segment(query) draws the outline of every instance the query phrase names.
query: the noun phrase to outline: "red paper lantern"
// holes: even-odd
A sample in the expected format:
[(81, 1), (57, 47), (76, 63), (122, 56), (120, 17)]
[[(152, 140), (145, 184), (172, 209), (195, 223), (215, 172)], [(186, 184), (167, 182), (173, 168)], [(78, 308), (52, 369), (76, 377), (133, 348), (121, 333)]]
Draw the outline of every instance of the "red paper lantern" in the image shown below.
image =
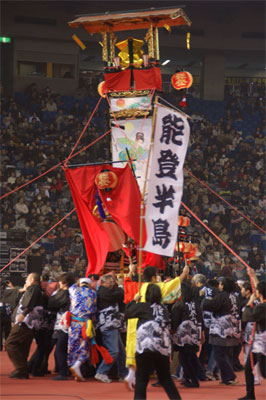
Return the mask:
[(116, 187), (118, 179), (116, 174), (114, 172), (110, 171), (103, 171), (98, 174), (97, 174), (95, 179), (95, 183), (98, 189), (101, 190), (112, 189)]
[[(198, 247), (198, 244), (194, 243), (184, 242), (179, 242), (179, 251), (183, 253), (188, 253), (196, 249), (197, 251)], [(176, 246), (175, 250), (178, 251), (178, 244), (176, 244)]]
[(183, 216), (179, 216), (178, 223), (179, 226), (189, 226), (190, 224), (190, 219), (187, 217)]
[(99, 83), (98, 86), (98, 92), (101, 97), (106, 98), (106, 91), (107, 93), (106, 85), (105, 81), (103, 81)]
[(175, 89), (179, 90), (191, 87), (191, 86), (193, 82), (193, 78), (191, 74), (189, 72), (185, 71), (181, 71), (181, 72), (176, 73), (172, 76), (171, 81), (172, 85)]

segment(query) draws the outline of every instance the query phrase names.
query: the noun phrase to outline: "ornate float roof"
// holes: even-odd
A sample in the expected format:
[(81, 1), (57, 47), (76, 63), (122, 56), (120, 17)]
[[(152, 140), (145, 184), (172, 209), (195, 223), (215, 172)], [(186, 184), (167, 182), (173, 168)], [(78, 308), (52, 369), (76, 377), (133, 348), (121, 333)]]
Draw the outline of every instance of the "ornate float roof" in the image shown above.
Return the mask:
[(173, 26), (186, 25), (190, 26), (192, 23), (182, 8), (161, 8), (159, 9), (149, 9), (137, 11), (107, 13), (101, 14), (93, 14), (80, 16), (68, 23), (71, 28), (77, 28), (81, 25), (88, 33), (92, 34), (102, 32), (110, 32), (132, 30), (146, 29), (150, 27), (151, 23), (155, 27)]

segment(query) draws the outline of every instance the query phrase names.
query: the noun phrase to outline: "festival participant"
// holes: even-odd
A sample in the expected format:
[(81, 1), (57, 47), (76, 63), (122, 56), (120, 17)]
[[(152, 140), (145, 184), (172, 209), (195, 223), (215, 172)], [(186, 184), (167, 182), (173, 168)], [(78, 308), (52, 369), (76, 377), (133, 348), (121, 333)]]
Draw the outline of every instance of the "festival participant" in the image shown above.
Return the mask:
[(214, 357), (221, 373), (221, 384), (232, 385), (236, 383), (236, 376), (234, 372), (232, 363), (233, 355), (233, 346), (239, 345), (240, 339), (240, 324), (241, 326), (238, 298), (234, 293), (235, 289), (235, 283), (232, 279), (224, 277), (219, 284), (219, 289), (220, 293), (212, 299), (204, 299), (202, 303), (203, 310), (212, 311), (213, 315), (209, 332), (210, 336), (209, 343), (213, 345)]
[(161, 305), (162, 297), (161, 291), (159, 286), (152, 283), (148, 285), (145, 296), (146, 303), (139, 303), (142, 296), (137, 294), (134, 300), (126, 306), (125, 314), (126, 318), (138, 318), (136, 337), (136, 364), (137, 368), (134, 400), (141, 400), (146, 399), (146, 391), (151, 370), (154, 367), (157, 373), (159, 381), (167, 394), (169, 399), (176, 400), (182, 400), (171, 377), (170, 370), (170, 363), (169, 359), (171, 351), (170, 328), (170, 323), (168, 311), (166, 307)]
[(27, 379), (29, 378), (27, 366), (27, 360), (31, 344), (37, 330), (39, 329), (42, 317), (43, 309), (43, 300), (40, 283), (40, 275), (36, 273), (30, 273), (27, 278), (23, 289), (25, 292), (21, 298), (17, 310), (15, 320), (15, 324), (12, 328), (7, 340), (6, 347), (9, 357), (16, 369), (10, 374), (10, 378), (23, 379)]
[(69, 289), (70, 300), (71, 324), (69, 329), (68, 348), (68, 364), (70, 367), (70, 371), (77, 381), (85, 381), (80, 370), (81, 365), (89, 358), (89, 342), (82, 337), (82, 328), (85, 322), (95, 316), (96, 310), (96, 293), (90, 288), (91, 282), (89, 278), (81, 278), (77, 284), (72, 285)]
[[(146, 291), (150, 283), (155, 283), (160, 287), (162, 295), (162, 303), (167, 304), (173, 303), (180, 298), (181, 292), (181, 283), (189, 273), (189, 266), (185, 267), (181, 275), (172, 280), (165, 282), (156, 282), (156, 268), (149, 266), (144, 269), (143, 274), (143, 282), (140, 289), (141, 301), (145, 303), (145, 297)], [(135, 383), (135, 369), (136, 363), (135, 359), (136, 339), (136, 333), (137, 319), (131, 318), (128, 322), (127, 328), (126, 351), (126, 365), (130, 371), (125, 379), (126, 386), (128, 386), (129, 390), (133, 390), (133, 386)], [(125, 303), (131, 301), (139, 289), (138, 282), (131, 282), (130, 276), (132, 267), (131, 266), (129, 276), (124, 281), (125, 299)]]
[[(254, 322), (244, 322), (242, 317), (242, 332), (243, 338), (244, 360), (244, 364), (246, 364), (247, 359), (250, 352), (251, 346), (249, 343), (252, 332)], [(244, 312), (245, 308), (245, 307), (250, 299), (251, 293), (252, 295), (252, 290), (250, 282), (247, 281), (243, 283), (241, 290), (242, 301), (241, 304), (242, 312)], [(254, 367), (255, 376), (254, 377), (254, 383), (259, 385), (260, 381), (260, 374), (258, 366), (258, 364), (257, 363)], [(255, 299), (254, 304), (255, 305), (259, 304), (259, 303), (258, 299)]]
[(177, 347), (177, 351), (179, 351), (179, 360), (183, 368), (185, 378), (184, 387), (194, 388), (199, 387), (199, 382), (197, 376), (197, 352), (199, 351), (199, 347), (201, 343), (202, 323), (202, 314), (199, 306), (193, 298), (193, 293), (191, 285), (188, 283), (183, 282), (181, 285), (181, 301), (176, 303), (173, 307), (171, 313), (171, 327), (174, 333), (173, 340), (174, 343)]
[[(212, 380), (216, 380), (214, 372), (215, 367), (215, 363), (214, 358), (212, 345), (209, 342), (209, 329), (211, 324), (212, 316), (212, 312), (204, 311), (202, 315), (203, 316), (203, 320), (204, 334), (205, 340), (202, 346), (200, 358), (203, 364), (206, 359), (207, 364), (206, 371), (206, 375), (207, 379)], [(203, 298), (212, 299), (218, 292), (218, 290), (214, 288), (207, 284), (206, 277), (201, 274), (195, 274), (192, 279), (192, 284), (196, 287), (199, 292), (198, 300), (201, 302)]]
[(68, 370), (67, 361), (68, 330), (61, 324), (62, 317), (65, 312), (69, 310), (70, 305), (70, 301), (68, 288), (74, 284), (75, 280), (74, 275), (70, 273), (62, 273), (59, 278), (59, 290), (54, 293), (48, 300), (48, 310), (51, 311), (56, 312), (56, 319), (52, 338), (56, 343), (55, 356), (56, 364), (58, 371), (58, 375), (51, 379), (56, 380), (67, 380), (67, 374)]
[(121, 315), (119, 311), (119, 305), (123, 304), (124, 292), (122, 288), (114, 288), (114, 278), (110, 275), (104, 275), (101, 279), (101, 285), (97, 293), (98, 325), (102, 335), (103, 346), (106, 347), (113, 359), (113, 363), (107, 364), (103, 359), (96, 371), (95, 379), (105, 383), (113, 382), (109, 379), (108, 374), (114, 362), (117, 361), (118, 369), (118, 374), (121, 381), (123, 381), (128, 372), (125, 366), (125, 349), (120, 335), (121, 323)]
[[(260, 372), (263, 378), (266, 378), (266, 301), (266, 282), (264, 281), (259, 282), (254, 279), (253, 280), (256, 286), (256, 291), (250, 297), (242, 316), (244, 322), (256, 322), (256, 327), (255, 334), (251, 350), (247, 359), (245, 366), (246, 391), (246, 395), (238, 400), (255, 400), (254, 381), (254, 377), (252, 369), (252, 363), (251, 359), (253, 359), (254, 366), (259, 365)], [(254, 306), (254, 302), (257, 297), (260, 303), (260, 304)], [(253, 273), (253, 279), (255, 276)]]

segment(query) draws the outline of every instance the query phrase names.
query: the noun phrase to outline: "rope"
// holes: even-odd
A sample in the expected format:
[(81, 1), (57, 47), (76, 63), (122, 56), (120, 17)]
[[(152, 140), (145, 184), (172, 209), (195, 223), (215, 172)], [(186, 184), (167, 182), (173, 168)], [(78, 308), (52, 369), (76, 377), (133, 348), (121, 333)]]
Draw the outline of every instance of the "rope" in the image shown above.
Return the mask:
[[(100, 98), (89, 120), (83, 130), (80, 136), (74, 146), (68, 158), (52, 167), (47, 171), (37, 177), (36, 177), (17, 188), (7, 193), (0, 197), (0, 200), (17, 191), (45, 175), (49, 172), (61, 165), (65, 165), (69, 160), (87, 149), (111, 132), (111, 128), (103, 134), (103, 135), (96, 139), (87, 146), (86, 146), (77, 152), (73, 155), (74, 149), (76, 148), (92, 118), (102, 98)], [(26, 252), (35, 244), (45, 236), (53, 229), (58, 225), (73, 212), (75, 211), (75, 207), (74, 209), (59, 221), (41, 236), (37, 239), (29, 246), (20, 253), (6, 265), (0, 270), (0, 273), (21, 256)], [(135, 118), (136, 113), (129, 119), (129, 120)], [(151, 97), (150, 105), (154, 91)], [(109, 100), (108, 98), (109, 106), (110, 104)], [(118, 124), (117, 120), (115, 119), (117, 123)]]
[(58, 225), (65, 219), (73, 213), (76, 209), (75, 207), (74, 209), (67, 214), (59, 221), (42, 235), (32, 243), (25, 249), (20, 253), (6, 265), (0, 270), (0, 273), (15, 261), (26, 252), (35, 244), (45, 236), (53, 229)]
[(234, 252), (234, 250), (227, 245), (224, 241), (211, 230), (198, 216), (194, 213), (181, 201), (182, 206), (207, 230), (225, 247), (244, 265), (247, 269), (251, 267), (238, 255), (238, 254)]
[(69, 156), (68, 157), (65, 162), (66, 165), (68, 161), (71, 157), (73, 153), (81, 139), (90, 123), (96, 111), (97, 110), (102, 99), (102, 97), (100, 97), (91, 115), (84, 128), (75, 144), (72, 149)]
[[(104, 137), (109, 133), (111, 132), (111, 128), (98, 138), (96, 139), (88, 145), (83, 148), (74, 154), (73, 155), (74, 148), (76, 148), (78, 142), (81, 138), (85, 131), (85, 130), (89, 124), (89, 122), (92, 118), (92, 115), (87, 123), (80, 136), (78, 140), (74, 146), (70, 154), (66, 159), (50, 168), (50, 169), (41, 174), (20, 186), (6, 193), (0, 197), (0, 201), (1, 200), (5, 198), (11, 194), (14, 193), (19, 190), (35, 181), (44, 176), (55, 169), (63, 164), (67, 163), (68, 161), (76, 156), (82, 152), (86, 150)], [(135, 113), (129, 120), (133, 119), (135, 117), (137, 113)], [(97, 107), (102, 98), (98, 101), (98, 102), (96, 106)], [(110, 103), (108, 97), (107, 98), (110, 106)], [(118, 125), (118, 122), (115, 118), (115, 120)], [(92, 112), (94, 113), (96, 109)], [(152, 95), (153, 96), (154, 92)]]
[(185, 168), (183, 169), (201, 184), (223, 201), (238, 213), (252, 224), (257, 228), (263, 232), (265, 235), (266, 233), (266, 231), (265, 231), (260, 227), (257, 225), (250, 219), (246, 216), (240, 211), (228, 202), (216, 192), (199, 179), (188, 170)]
[[(26, 186), (45, 175), (53, 170), (58, 167), (64, 164), (67, 160), (66, 158), (65, 160), (55, 165), (45, 172), (29, 181), (18, 187), (9, 192), (6, 193), (0, 197), (0, 201), (1, 200), (13, 193), (21, 189)], [(93, 145), (104, 137), (111, 132), (111, 129), (110, 129), (107, 131), (102, 135), (100, 137), (96, 139), (88, 145), (83, 148), (70, 157), (73, 158)]]

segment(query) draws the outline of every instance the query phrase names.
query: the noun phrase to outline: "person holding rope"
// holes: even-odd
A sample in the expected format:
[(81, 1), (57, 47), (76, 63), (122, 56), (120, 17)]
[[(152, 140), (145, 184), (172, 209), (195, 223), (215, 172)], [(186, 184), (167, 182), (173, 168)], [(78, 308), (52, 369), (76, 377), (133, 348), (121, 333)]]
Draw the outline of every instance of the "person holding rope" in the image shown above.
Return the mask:
[(221, 384), (227, 385), (231, 385), (235, 384), (236, 375), (233, 369), (233, 347), (239, 344), (241, 332), (240, 328), (241, 324), (240, 315), (240, 308), (238, 302), (238, 297), (234, 294), (235, 290), (235, 283), (233, 279), (224, 277), (219, 284), (219, 289), (220, 293), (212, 299), (205, 298), (202, 303), (203, 310), (214, 312), (213, 315), (209, 331), (209, 343), (213, 345), (214, 356), (216, 363), (220, 370), (221, 374)]
[[(261, 375), (265, 380), (266, 376), (266, 281), (260, 281), (259, 283), (256, 277), (254, 271), (249, 268), (250, 273), (256, 289), (254, 293), (250, 297), (242, 316), (244, 322), (255, 322), (255, 333), (250, 352), (245, 365), (246, 392), (245, 396), (238, 399), (239, 400), (255, 400), (254, 379), (253, 370), (254, 372), (254, 366), (259, 365)], [(254, 305), (255, 298), (259, 299), (260, 304)]]
[[(242, 317), (242, 327), (243, 343), (244, 363), (245, 365), (251, 348), (250, 341), (254, 324), (254, 322), (244, 322)], [(252, 292), (252, 288), (250, 282), (246, 281), (243, 285), (241, 289), (241, 295), (243, 299), (241, 307), (242, 309), (242, 314), (244, 311), (246, 306), (250, 299)], [(254, 367), (255, 377), (254, 376), (255, 379), (254, 383), (256, 384), (260, 384), (260, 375), (258, 365), (257, 363)], [(254, 305), (256, 305), (260, 303), (258, 299), (256, 299), (254, 303)]]

